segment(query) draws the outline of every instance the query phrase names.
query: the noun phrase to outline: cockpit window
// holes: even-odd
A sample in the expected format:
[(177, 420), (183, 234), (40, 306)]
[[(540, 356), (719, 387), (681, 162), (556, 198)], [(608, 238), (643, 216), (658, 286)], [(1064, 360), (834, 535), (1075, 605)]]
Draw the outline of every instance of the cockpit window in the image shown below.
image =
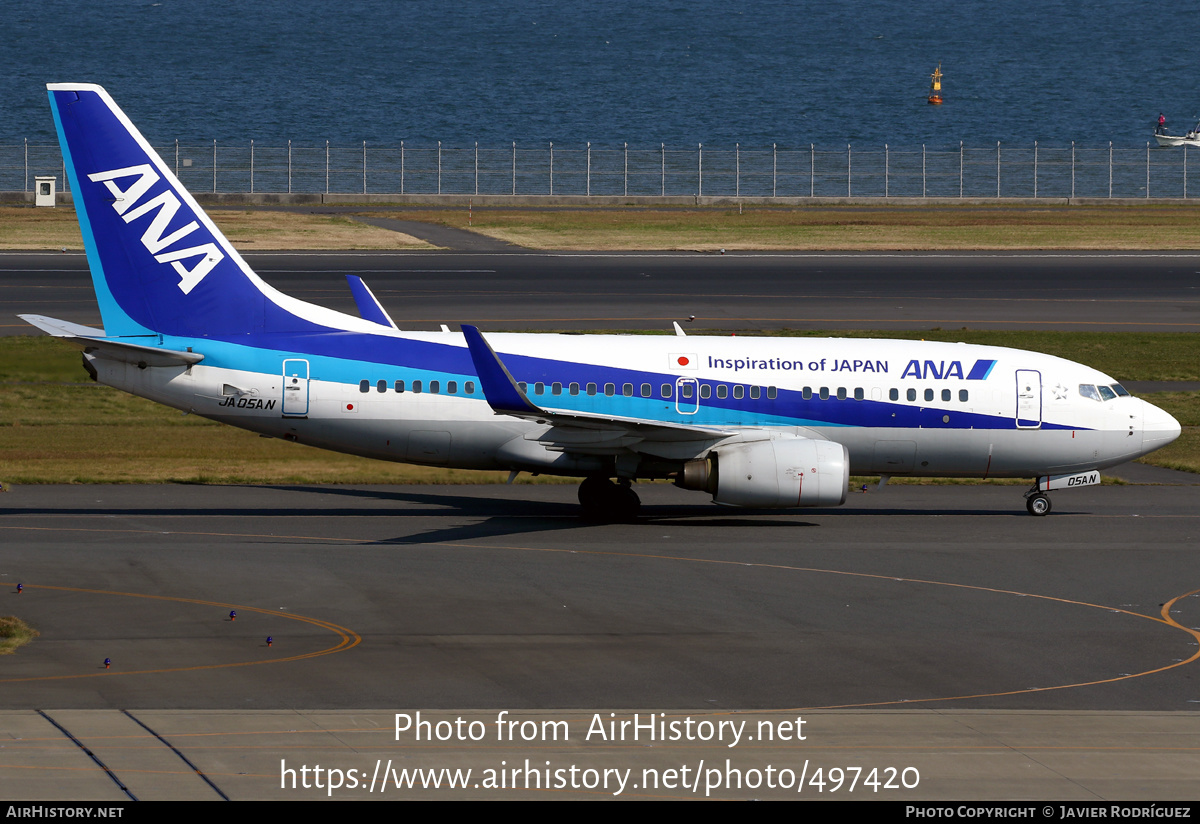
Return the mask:
[(1131, 395), (1122, 385), (1118, 384), (1113, 384), (1111, 387), (1117, 396), (1126, 397)]
[(1116, 395), (1112, 389), (1104, 385), (1100, 385), (1098, 388), (1102, 399), (1106, 401), (1115, 399)]
[(1095, 386), (1088, 384), (1081, 384), (1079, 387), (1079, 393), (1081, 397), (1088, 398), (1099, 401), (1100, 397)]

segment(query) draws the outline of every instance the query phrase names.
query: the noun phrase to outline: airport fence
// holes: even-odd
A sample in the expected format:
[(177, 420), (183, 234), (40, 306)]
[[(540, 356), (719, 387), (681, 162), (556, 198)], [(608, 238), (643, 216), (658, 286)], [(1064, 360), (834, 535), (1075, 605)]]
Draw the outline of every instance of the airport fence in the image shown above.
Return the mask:
[[(701, 145), (682, 148), (540, 144), (496, 146), (433, 144), (359, 145), (277, 145), (177, 142), (156, 148), (187, 188), (196, 193), (273, 193), (513, 195), (920, 198), (1188, 198), (1189, 148), (1163, 149), (1153, 146), (1003, 144), (930, 148), (881, 146), (797, 147), (714, 148)], [(61, 190), (68, 190), (59, 146), (26, 143), (0, 145), (0, 191), (31, 191), (37, 175), (56, 175)], [(1192, 197), (1200, 196), (1200, 185), (1192, 186)]]

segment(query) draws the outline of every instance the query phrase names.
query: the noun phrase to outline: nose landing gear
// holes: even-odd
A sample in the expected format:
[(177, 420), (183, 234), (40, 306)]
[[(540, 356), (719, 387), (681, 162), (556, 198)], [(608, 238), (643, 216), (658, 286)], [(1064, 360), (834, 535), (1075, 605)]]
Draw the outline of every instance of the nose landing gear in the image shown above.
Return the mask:
[(1050, 513), (1052, 509), (1051, 499), (1043, 493), (1035, 490), (1026, 493), (1026, 507), (1030, 515), (1039, 516), (1044, 516)]
[(1099, 470), (1094, 469), (1081, 472), (1055, 475), (1047, 475), (1036, 478), (1033, 486), (1025, 494), (1027, 510), (1032, 516), (1043, 516), (1049, 514), (1052, 509), (1050, 499), (1046, 493), (1052, 490), (1069, 489), (1100, 484), (1102, 479)]

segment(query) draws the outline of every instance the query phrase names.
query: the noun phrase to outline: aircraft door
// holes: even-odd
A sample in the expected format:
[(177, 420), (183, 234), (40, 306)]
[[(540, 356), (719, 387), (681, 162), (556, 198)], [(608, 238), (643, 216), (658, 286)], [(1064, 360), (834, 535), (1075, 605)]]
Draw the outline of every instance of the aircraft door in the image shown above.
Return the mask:
[(681, 377), (676, 380), (676, 408), (678, 413), (690, 415), (696, 413), (698, 409), (698, 382), (695, 378)]
[(1018, 429), (1035, 429), (1040, 428), (1042, 421), (1042, 392), (1040, 371), (1032, 370), (1016, 370), (1017, 403), (1016, 410), (1016, 425)]
[(300, 359), (288, 359), (283, 362), (283, 385), (282, 414), (286, 417), (302, 417), (307, 416), (309, 401), (309, 361)]

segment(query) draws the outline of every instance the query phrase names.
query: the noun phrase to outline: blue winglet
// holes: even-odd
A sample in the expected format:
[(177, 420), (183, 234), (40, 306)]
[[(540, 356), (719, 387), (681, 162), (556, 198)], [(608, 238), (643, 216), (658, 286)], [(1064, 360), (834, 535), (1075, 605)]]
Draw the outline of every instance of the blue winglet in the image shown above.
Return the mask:
[(360, 277), (348, 274), (346, 277), (361, 318), (395, 329), (396, 325), (371, 291)]
[(511, 374), (476, 327), (463, 324), (461, 330), (465, 339), (486, 400), (496, 413), (501, 414), (536, 415), (543, 412), (540, 408), (530, 402)]

